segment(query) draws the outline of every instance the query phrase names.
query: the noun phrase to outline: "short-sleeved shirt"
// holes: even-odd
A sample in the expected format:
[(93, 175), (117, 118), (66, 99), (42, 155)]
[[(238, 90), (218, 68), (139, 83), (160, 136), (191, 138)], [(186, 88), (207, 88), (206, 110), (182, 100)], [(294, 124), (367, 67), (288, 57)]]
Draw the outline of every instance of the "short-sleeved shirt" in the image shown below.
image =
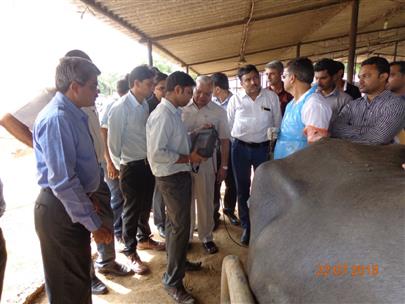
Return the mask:
[(232, 96), (229, 102), (227, 110), (228, 121), (231, 131), (231, 136), (247, 143), (259, 143), (267, 141), (267, 129), (271, 127), (280, 127), (282, 117), (280, 107), (278, 96), (273, 92), (262, 88), (255, 100), (248, 96), (245, 91)]
[(42, 90), (39, 95), (35, 96), (32, 100), (27, 103), (15, 112), (12, 115), (26, 126), (31, 130), (32, 130), (36, 118), (39, 113), (50, 101), (56, 93), (56, 88), (47, 88)]
[[(314, 93), (308, 99), (302, 108), (301, 117), (303, 124), (307, 127), (314, 127), (318, 129), (323, 129), (327, 130), (329, 128), (330, 120), (332, 116), (332, 110), (330, 106), (326, 104), (325, 99), (322, 95)], [(302, 95), (298, 102), (301, 102), (302, 98), (306, 95), (308, 91)]]
[(185, 125), (188, 132), (191, 132), (196, 129), (206, 124), (212, 124), (217, 131), (220, 139), (230, 139), (230, 132), (229, 127), (227, 123), (227, 114), (223, 108), (212, 102), (210, 102), (205, 106), (199, 109), (192, 99), (182, 110), (182, 119)]

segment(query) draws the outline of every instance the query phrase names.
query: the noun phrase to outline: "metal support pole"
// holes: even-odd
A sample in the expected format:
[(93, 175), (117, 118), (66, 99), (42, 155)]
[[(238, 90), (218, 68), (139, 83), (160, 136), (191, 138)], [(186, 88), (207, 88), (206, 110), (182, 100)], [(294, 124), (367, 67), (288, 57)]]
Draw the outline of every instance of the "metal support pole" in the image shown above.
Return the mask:
[(189, 74), (189, 67), (190, 66), (186, 65), (186, 73)]
[(396, 61), (397, 54), (398, 42), (397, 40), (395, 43), (394, 50), (394, 54), (393, 61)]
[(353, 81), (355, 58), (356, 47), (357, 29), (358, 22), (359, 4), (359, 0), (353, 0), (352, 5), (352, 14), (350, 30), (349, 45), (348, 65), (347, 76), (347, 81), (351, 84)]
[(148, 53), (148, 63), (151, 68), (153, 65), (152, 49), (152, 44), (150, 40), (149, 39), (147, 43)]
[(301, 43), (298, 43), (296, 49), (296, 56), (297, 58), (301, 56), (300, 55)]

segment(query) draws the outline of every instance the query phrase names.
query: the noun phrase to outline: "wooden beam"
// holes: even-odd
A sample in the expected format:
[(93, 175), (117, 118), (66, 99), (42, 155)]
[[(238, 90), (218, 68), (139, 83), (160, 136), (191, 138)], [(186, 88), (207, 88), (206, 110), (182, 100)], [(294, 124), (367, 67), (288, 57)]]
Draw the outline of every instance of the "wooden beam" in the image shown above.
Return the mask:
[[(243, 25), (248, 21), (248, 17), (241, 20), (234, 21), (225, 23), (219, 25), (209, 26), (201, 28), (179, 32), (152, 37), (151, 37), (154, 42), (164, 40), (205, 32), (237, 26)], [(315, 3), (307, 6), (303, 8), (292, 8), (286, 11), (282, 12), (272, 13), (258, 17), (257, 17), (252, 20), (255, 22), (275, 18), (288, 16), (308, 11), (320, 9), (342, 4), (351, 0), (331, 0), (329, 4), (321, 3)]]
[[(294, 47), (298, 44), (295, 43), (294, 44), (290, 44), (272, 48), (264, 49), (252, 52), (245, 53), (245, 56), (253, 55), (257, 54), (264, 53), (271, 51)], [(239, 58), (239, 54), (229, 56), (216, 58), (203, 61), (189, 63), (190, 66), (204, 64), (213, 62)], [(316, 43), (333, 40), (345, 38), (349, 35), (346, 34), (337, 36), (314, 40), (300, 42), (301, 46)], [(364, 35), (381, 32), (405, 28), (405, 25), (385, 29), (373, 30), (369, 31), (359, 32), (357, 36)]]
[[(306, 31), (303, 36), (300, 37), (299, 44), (301, 44), (301, 41), (305, 41), (306, 40), (313, 35), (313, 33), (318, 31), (323, 27), (332, 21), (334, 17), (340, 13), (350, 5), (350, 2), (346, 2), (348, 3), (345, 5), (338, 6), (332, 10), (332, 9), (327, 13), (329, 14), (319, 14), (318, 18), (319, 18), (318, 22), (312, 24), (312, 26), (308, 29)], [(300, 47), (296, 46), (293, 48), (296, 50), (297, 54), (297, 58), (299, 57), (300, 53)], [(285, 50), (285, 53), (287, 53), (291, 50)]]
[(300, 52), (301, 54), (300, 50), (301, 52), (301, 43), (298, 43), (296, 47), (296, 58), (299, 58), (300, 56)]
[(394, 56), (393, 61), (396, 61), (397, 54), (398, 42), (397, 40), (394, 47)]
[(150, 67), (154, 66), (153, 65), (152, 47), (152, 44), (150, 40), (149, 39), (147, 44), (148, 54), (148, 62)]
[[(310, 58), (311, 57), (318, 56), (322, 56), (334, 53), (346, 52), (350, 49), (347, 47), (344, 48), (330, 51), (321, 53), (315, 53), (308, 55), (307, 54), (303, 54), (303, 56)], [(393, 43), (398, 42), (404, 41), (404, 39), (399, 40), (386, 41), (383, 45), (373, 45), (378, 48), (377, 49), (386, 47)], [(358, 53), (356, 54), (360, 55), (366, 52), (369, 52), (369, 46), (367, 45), (363, 45), (365, 46), (361, 46), (357, 49)], [(222, 72), (224, 73), (236, 70), (239, 68), (235, 66), (235, 68), (206, 73), (207, 74), (211, 74), (217, 72)], [(294, 57), (285, 57), (278, 60), (283, 61), (288, 61), (294, 59)], [(265, 62), (255, 63), (251, 63), (257, 66), (264, 65), (269, 62), (267, 61)], [(364, 49), (362, 48), (368, 48), (364, 51), (360, 51), (360, 49)], [(387, 54), (388, 55), (392, 56), (390, 55), (392, 54)]]
[[(186, 63), (158, 43), (152, 41), (147, 35), (137, 28), (129, 23), (121, 17), (113, 13), (99, 3), (94, 0), (79, 0), (86, 5), (90, 7), (94, 10), (115, 22), (130, 32), (135, 34), (141, 38), (141, 40), (145, 42), (149, 40), (153, 45), (163, 53), (170, 57), (177, 62), (184, 66), (186, 65)], [(192, 70), (196, 73), (198, 72)]]
[(348, 57), (347, 74), (347, 79), (348, 83), (352, 84), (353, 80), (354, 71), (355, 59), (356, 46), (357, 30), (358, 23), (359, 7), (359, 0), (353, 0), (352, 5), (352, 11), (350, 28), (349, 39), (349, 53)]

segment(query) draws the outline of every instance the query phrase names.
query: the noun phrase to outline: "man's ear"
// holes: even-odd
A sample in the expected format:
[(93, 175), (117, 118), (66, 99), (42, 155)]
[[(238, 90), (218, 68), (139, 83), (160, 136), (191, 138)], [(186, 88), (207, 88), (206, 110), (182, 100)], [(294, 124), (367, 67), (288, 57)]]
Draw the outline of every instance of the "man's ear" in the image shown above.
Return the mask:
[(179, 94), (183, 93), (183, 89), (180, 85), (176, 85), (174, 89), (174, 91), (176, 95), (181, 95)]
[(72, 81), (69, 87), (69, 89), (73, 92), (71, 93), (77, 94), (80, 87), (80, 84), (75, 81)]
[(135, 81), (134, 79), (133, 87), (139, 87), (139, 86), (141, 82), (140, 81), (136, 79)]
[(389, 77), (389, 74), (387, 73), (381, 73), (379, 76), (379, 78), (383, 79), (386, 83), (387, 82)]

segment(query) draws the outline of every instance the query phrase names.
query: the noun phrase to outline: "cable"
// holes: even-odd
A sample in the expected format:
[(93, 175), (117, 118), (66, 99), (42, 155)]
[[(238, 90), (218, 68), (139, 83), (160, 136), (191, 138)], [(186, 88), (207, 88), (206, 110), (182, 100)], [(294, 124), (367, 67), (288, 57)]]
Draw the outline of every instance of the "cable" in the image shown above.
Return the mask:
[(235, 240), (231, 235), (230, 231), (228, 229), (227, 223), (226, 221), (224, 211), (223, 213), (224, 207), (224, 203), (220, 193), (220, 198), (219, 196), (220, 202), (220, 206), (222, 209), (222, 215), (225, 228), (227, 232), (228, 236), (231, 240), (233, 242), (240, 247), (248, 248), (248, 246), (242, 244)]

